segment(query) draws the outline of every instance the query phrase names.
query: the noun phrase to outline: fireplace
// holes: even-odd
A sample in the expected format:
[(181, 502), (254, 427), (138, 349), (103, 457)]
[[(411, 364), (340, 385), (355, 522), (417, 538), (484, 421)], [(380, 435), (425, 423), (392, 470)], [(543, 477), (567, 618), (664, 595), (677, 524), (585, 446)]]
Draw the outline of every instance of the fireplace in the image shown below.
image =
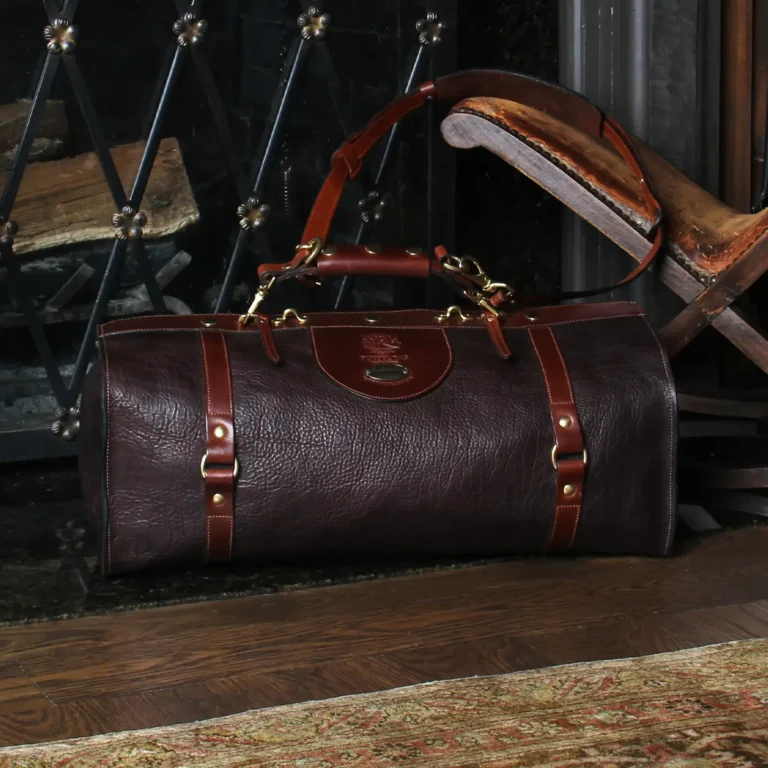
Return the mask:
[[(4, 352), (0, 361), (0, 462), (76, 453), (79, 393), (92, 352), (96, 326), (102, 319), (153, 312), (238, 311), (248, 304), (259, 262), (287, 260), (293, 251), (334, 149), (376, 111), (412, 85), (456, 67), (456, 0), (363, 4), (340, 0), (322, 7), (285, 0), (129, 0), (118, 5), (90, 0), (6, 0), (0, 9), (4, 73), (0, 87), (0, 344)], [(438, 139), (438, 116), (431, 112), (400, 125), (381, 145), (345, 195), (331, 235), (339, 242), (393, 242), (427, 246), (454, 243), (454, 154)], [(330, 282), (317, 291), (292, 285), (274, 296), (275, 305), (301, 308), (382, 307), (437, 301), (439, 288), (380, 279)]]

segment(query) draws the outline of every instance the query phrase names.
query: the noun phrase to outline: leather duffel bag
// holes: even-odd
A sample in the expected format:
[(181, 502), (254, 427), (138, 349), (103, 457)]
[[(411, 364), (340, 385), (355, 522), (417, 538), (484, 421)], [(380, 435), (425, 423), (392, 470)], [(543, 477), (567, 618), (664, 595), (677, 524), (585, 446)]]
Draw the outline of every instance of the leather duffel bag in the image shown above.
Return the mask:
[[(493, 282), (474, 259), (454, 257), (439, 247), (434, 258), (420, 251), (325, 244), (345, 181), (358, 173), (364, 155), (393, 124), (430, 99), (452, 102), (471, 96), (495, 96), (526, 103), (613, 144), (642, 183), (649, 213), (656, 224), (649, 253), (623, 284), (649, 265), (662, 243), (661, 210), (630, 141), (618, 125), (583, 98), (557, 86), (509, 72), (458, 72), (422, 86), (388, 107), (337, 151), (294, 258), (286, 263), (259, 266), (260, 288), (247, 315), (153, 316), (109, 321), (98, 330), (98, 358), (87, 378), (82, 401), (81, 474), (85, 499), (100, 534), (104, 572), (114, 574), (180, 564), (323, 556), (499, 555), (520, 552), (669, 553), (675, 521), (676, 396), (666, 357), (640, 307), (628, 302), (535, 306), (517, 302), (509, 285)], [(470, 302), (442, 311), (419, 309), (374, 312), (262, 313), (259, 306), (275, 284), (294, 278), (311, 284), (328, 275), (375, 274), (443, 278)]]

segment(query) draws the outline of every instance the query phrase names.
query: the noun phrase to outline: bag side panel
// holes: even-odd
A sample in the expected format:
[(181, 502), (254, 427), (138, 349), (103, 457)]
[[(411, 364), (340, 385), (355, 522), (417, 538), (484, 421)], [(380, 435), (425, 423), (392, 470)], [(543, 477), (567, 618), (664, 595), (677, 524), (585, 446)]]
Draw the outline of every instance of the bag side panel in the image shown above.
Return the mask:
[(677, 414), (675, 389), (664, 354), (646, 319), (641, 317), (620, 319), (621, 334), (606, 334), (608, 323), (575, 323), (556, 326), (554, 332), (570, 374), (588, 453), (584, 503), (574, 548), (583, 551), (617, 553), (637, 551), (654, 554), (667, 554), (672, 542), (676, 512), (675, 476), (677, 439)]

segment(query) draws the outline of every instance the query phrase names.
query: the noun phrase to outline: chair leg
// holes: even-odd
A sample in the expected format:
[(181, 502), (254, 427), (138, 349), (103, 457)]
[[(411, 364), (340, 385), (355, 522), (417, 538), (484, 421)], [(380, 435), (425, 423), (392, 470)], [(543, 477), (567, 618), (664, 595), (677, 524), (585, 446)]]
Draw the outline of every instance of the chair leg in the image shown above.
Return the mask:
[[(768, 373), (768, 341), (746, 321), (730, 308), (726, 308), (712, 320), (713, 327), (724, 336), (763, 371)], [(705, 292), (704, 286), (680, 265), (671, 258), (665, 258), (662, 263), (660, 277), (663, 283), (689, 305)], [(669, 343), (667, 337), (671, 323), (660, 333), (665, 344)], [(675, 354), (667, 347), (670, 356)]]
[(673, 357), (692, 341), (701, 331), (709, 325), (745, 291), (768, 270), (768, 239), (763, 231), (758, 234), (756, 242), (731, 266), (720, 275), (715, 283), (703, 291), (664, 328), (660, 333), (669, 354)]

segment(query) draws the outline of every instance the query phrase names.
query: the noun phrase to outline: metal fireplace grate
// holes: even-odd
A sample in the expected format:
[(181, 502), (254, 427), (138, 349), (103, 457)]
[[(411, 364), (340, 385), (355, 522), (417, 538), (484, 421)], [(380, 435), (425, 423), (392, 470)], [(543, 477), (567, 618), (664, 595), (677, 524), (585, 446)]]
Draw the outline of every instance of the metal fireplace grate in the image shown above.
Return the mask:
[[(171, 303), (163, 293), (163, 276), (155, 272), (143, 235), (147, 217), (143, 209), (148, 185), (183, 71), (189, 67), (207, 104), (220, 157), (239, 200), (225, 268), (214, 303), (215, 312), (228, 311), (247, 260), (253, 256), (269, 258), (274, 250), (270, 209), (274, 204), (269, 181), (285, 152), (284, 132), (292, 111), (306, 108), (299, 98), (301, 76), (310, 66), (327, 87), (327, 102), (344, 134), (359, 126), (360, 119), (352, 116), (343, 89), (343, 74), (336, 65), (329, 42), (336, 26), (349, 25), (354, 3), (338, 2), (339, 10), (296, 5), (294, 33), (274, 67), (281, 73), (271, 101), (260, 144), (250, 157), (239, 157), (228, 112), (206, 51), (206, 40), (211, 31), (204, 16), (204, 0), (167, 0), (170, 12), (166, 45), (171, 51), (158, 75), (158, 83), (148, 121), (149, 128), (135, 177), (124, 187), (77, 55), (87, 42), (78, 27), (80, 0), (41, 0), (48, 21), (40, 41), (43, 63), (39, 70), (27, 116), (0, 199), (0, 277), (34, 343), (50, 392), (58, 408), (46, 424), (21, 425), (0, 417), (0, 462), (73, 453), (79, 424), (78, 403), (83, 382), (92, 357), (97, 326), (107, 315), (125, 267), (127, 253), (132, 256), (141, 289), (134, 301), (118, 305), (120, 314), (188, 311), (182, 302)], [(105, 236), (113, 239), (71, 363), (63, 367), (46, 328), (64, 303), (93, 272), (87, 272), (57, 291), (58, 303), (41, 306), (21, 266), (35, 255), (19, 254), (13, 247), (21, 230), (14, 218), (14, 207), (57, 73), (63, 66), (115, 207), (110, 221), (104, 221)], [(453, 65), (453, 45), (441, 44), (455, 24), (455, 1), (445, 0), (428, 8), (413, 6), (409, 29), (412, 43), (396, 58), (392, 87), (379, 106), (421, 81)], [(440, 239), (452, 242), (452, 184), (450, 159), (441, 161), (436, 122), (430, 110), (425, 130), (424, 237), (427, 246), (434, 244), (438, 226)], [(361, 197), (355, 218), (346, 217), (340, 239), (359, 243), (365, 241), (386, 211), (401, 131), (396, 125), (384, 141), (373, 170), (362, 181)], [(344, 280), (332, 300), (337, 307), (348, 298), (351, 286)], [(234, 13), (242, 15), (254, 4), (233, 2)], [(290, 13), (290, 3), (281, 2), (285, 14)], [(443, 173), (440, 184), (431, 177)]]

